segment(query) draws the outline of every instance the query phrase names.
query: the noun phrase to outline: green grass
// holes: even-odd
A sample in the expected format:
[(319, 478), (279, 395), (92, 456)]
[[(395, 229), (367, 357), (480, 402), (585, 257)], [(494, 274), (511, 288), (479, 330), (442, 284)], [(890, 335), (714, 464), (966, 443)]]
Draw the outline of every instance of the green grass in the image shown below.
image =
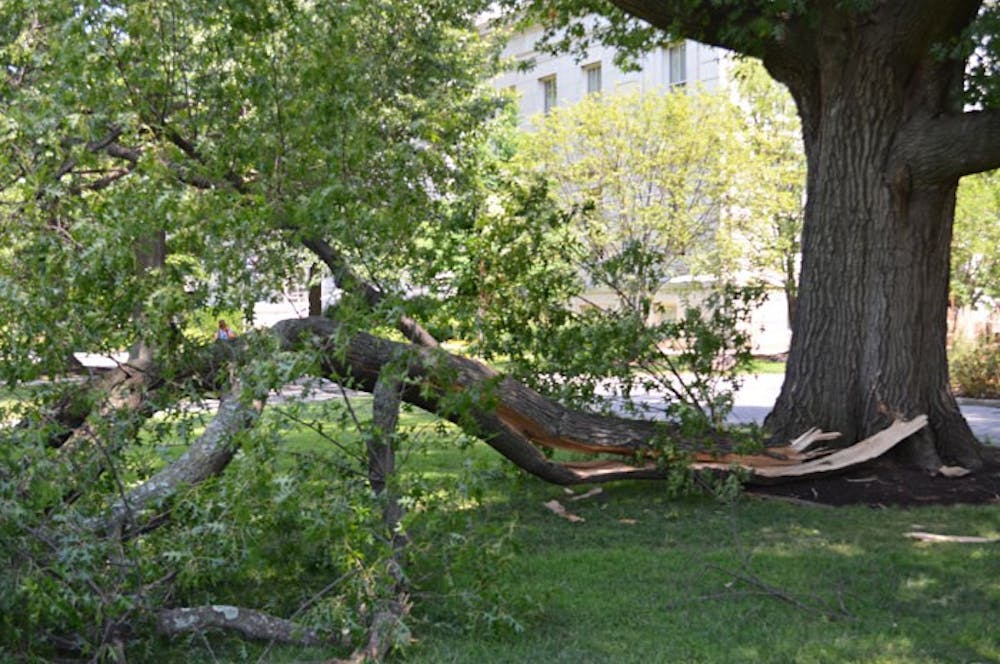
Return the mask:
[[(479, 441), (463, 449), (441, 437), (432, 416), (413, 410), (402, 417), (402, 430), (427, 442), (423, 450), (406, 458), (401, 472), (421, 474), (430, 481), (458, 478), (460, 467), (470, 467), (483, 495), (471, 509), (473, 527), (486, 534), (514, 521), (514, 553), (491, 589), (515, 609), (522, 630), (464, 631), (435, 613), (434, 600), (416, 600), (411, 624), (416, 642), (392, 660), (419, 663), (460, 662), (637, 662), (884, 662), (1000, 662), (1000, 550), (996, 544), (921, 544), (906, 538), (905, 532), (917, 529), (950, 534), (1000, 536), (1000, 510), (995, 506), (927, 507), (919, 510), (809, 507), (748, 498), (727, 505), (706, 497), (672, 498), (663, 483), (619, 483), (606, 485), (598, 496), (572, 502), (564, 490), (511, 469), (492, 449)], [(162, 642), (161, 661), (256, 661), (263, 647), (216, 633), (200, 638)], [(331, 443), (314, 432), (295, 429), (282, 441), (279, 463), (293, 466), (301, 453), (333, 454)], [(266, 661), (321, 661), (339, 654), (320, 650), (276, 647)], [(542, 506), (554, 498), (585, 520), (577, 524), (561, 519)], [(768, 592), (738, 579), (740, 574), (772, 589)], [(365, 417), (370, 401), (357, 401), (358, 416)], [(172, 446), (158, 448), (169, 459), (179, 452)], [(306, 589), (316, 584), (316, 579), (301, 579)]]
[(753, 359), (751, 366), (746, 373), (755, 374), (784, 374), (786, 369), (786, 363), (782, 361), (759, 359)]
[[(449, 625), (415, 621), (416, 644), (394, 659), (417, 663), (460, 662), (1000, 662), (1000, 632), (995, 628), (1000, 609), (1000, 555), (995, 545), (921, 544), (905, 538), (906, 531), (918, 529), (944, 533), (1000, 537), (1000, 513), (995, 506), (928, 507), (918, 510), (808, 507), (746, 498), (728, 506), (709, 498), (674, 499), (657, 483), (621, 483), (605, 486), (601, 495), (573, 503), (563, 489), (502, 468), (505, 463), (487, 446), (479, 442), (467, 450), (431, 445), (426, 453), (409, 459), (403, 470), (438, 477), (454, 475), (464, 462), (472, 461), (485, 491), (474, 520), (484, 531), (515, 520), (516, 553), (495, 590), (515, 605), (533, 607), (518, 616), (524, 631), (462, 633)], [(586, 521), (573, 524), (549, 512), (542, 504), (555, 498)], [(274, 661), (299, 661), (322, 656), (314, 650), (273, 650)], [(428, 425), (428, 415), (415, 413), (402, 420), (405, 427)], [(770, 593), (737, 579), (740, 574), (774, 589)], [(782, 595), (811, 608), (805, 608), (781, 599)], [(294, 445), (320, 444), (297, 438)], [(428, 615), (419, 605), (413, 615)]]
[[(626, 484), (607, 487), (602, 497), (565, 505), (586, 521), (570, 524), (542, 508), (542, 501), (564, 497), (560, 489), (528, 481), (509, 487), (509, 496), (484, 511), (484, 520), (516, 516), (519, 521), (518, 539), (522, 548), (504, 582), (510, 594), (530, 593), (541, 600), (543, 608), (520, 635), (493, 639), (430, 631), (405, 659), (414, 662), (968, 662), (1000, 660), (1000, 634), (994, 624), (1000, 608), (997, 545), (917, 544), (903, 536), (910, 529), (998, 536), (1000, 517), (995, 507), (926, 508), (921, 510), (823, 509), (748, 500), (730, 507), (707, 500), (671, 500), (654, 484)], [(849, 615), (839, 619), (780, 600), (777, 591), (806, 604), (845, 608)], [(738, 573), (777, 589), (769, 594), (735, 579)]]

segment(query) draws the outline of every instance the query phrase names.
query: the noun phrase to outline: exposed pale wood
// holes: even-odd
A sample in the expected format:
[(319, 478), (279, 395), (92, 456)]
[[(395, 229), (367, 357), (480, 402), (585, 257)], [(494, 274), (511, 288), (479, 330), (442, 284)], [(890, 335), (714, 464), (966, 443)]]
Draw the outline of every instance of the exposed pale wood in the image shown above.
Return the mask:
[(906, 533), (907, 537), (923, 542), (934, 543), (985, 543), (987, 544), (1000, 543), (1000, 538), (992, 538), (977, 536), (967, 536), (947, 535), (916, 531)]
[(815, 427), (808, 430), (789, 444), (788, 447), (797, 452), (804, 452), (816, 442), (831, 440), (841, 437), (840, 432), (824, 432), (820, 429)]
[(586, 492), (582, 494), (570, 496), (569, 500), (573, 501), (577, 501), (587, 499), (599, 495), (603, 493), (603, 489), (599, 487), (595, 487)]
[(582, 522), (586, 519), (575, 514), (568, 512), (560, 502), (556, 500), (552, 500), (545, 503), (544, 506), (555, 514), (571, 522)]
[[(750, 482), (765, 482), (821, 475), (841, 470), (879, 457), (910, 436), (927, 425), (927, 416), (920, 415), (911, 420), (898, 420), (882, 431), (850, 447), (839, 450), (822, 458), (794, 464), (770, 465), (747, 463), (738, 465), (751, 474)], [(692, 465), (694, 469), (728, 470), (733, 463), (699, 462)]]
[(929, 418), (925, 415), (920, 415), (909, 421), (897, 420), (890, 427), (850, 447), (840, 450), (822, 458), (786, 468), (758, 468), (752, 470), (757, 477), (771, 478), (782, 477), (798, 477), (822, 474), (849, 467), (879, 457), (910, 436), (926, 426)]
[(944, 465), (937, 469), (937, 473), (945, 477), (954, 478), (963, 477), (970, 474), (972, 471), (967, 468), (960, 466), (950, 466)]

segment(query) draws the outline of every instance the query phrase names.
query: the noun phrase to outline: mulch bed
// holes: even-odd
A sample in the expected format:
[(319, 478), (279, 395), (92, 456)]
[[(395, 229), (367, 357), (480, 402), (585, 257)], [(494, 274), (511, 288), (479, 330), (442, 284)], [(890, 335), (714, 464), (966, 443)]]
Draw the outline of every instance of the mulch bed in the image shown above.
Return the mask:
[(751, 494), (831, 505), (901, 506), (906, 507), (961, 504), (989, 504), (1000, 505), (1000, 463), (994, 461), (979, 471), (961, 478), (949, 478), (938, 475), (933, 476), (924, 471), (887, 460), (881, 459), (853, 467), (840, 474), (771, 486), (749, 488)]

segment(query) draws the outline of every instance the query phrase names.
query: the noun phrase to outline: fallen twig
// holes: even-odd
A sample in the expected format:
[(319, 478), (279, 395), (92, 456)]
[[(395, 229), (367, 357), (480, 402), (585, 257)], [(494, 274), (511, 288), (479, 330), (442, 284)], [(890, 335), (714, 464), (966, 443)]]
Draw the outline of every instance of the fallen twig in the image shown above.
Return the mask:
[(811, 597), (815, 603), (808, 603), (781, 589), (765, 582), (753, 574), (736, 572), (712, 565), (707, 568), (719, 571), (760, 590), (762, 594), (776, 598), (804, 610), (822, 615), (832, 620), (855, 619), (848, 611), (841, 600), (839, 608), (833, 608), (820, 598), (816, 596)]

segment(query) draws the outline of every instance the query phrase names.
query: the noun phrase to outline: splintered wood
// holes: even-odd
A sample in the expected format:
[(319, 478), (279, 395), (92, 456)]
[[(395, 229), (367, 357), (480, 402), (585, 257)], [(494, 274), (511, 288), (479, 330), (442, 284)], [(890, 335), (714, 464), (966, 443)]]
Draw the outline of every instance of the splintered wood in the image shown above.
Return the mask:
[(978, 544), (991, 544), (1000, 543), (1000, 538), (990, 538), (978, 536), (970, 536), (948, 535), (917, 531), (905, 533), (907, 537), (923, 542), (930, 543), (955, 543)]
[(696, 469), (704, 469), (728, 471), (735, 466), (751, 473), (748, 482), (767, 483), (781, 480), (817, 476), (841, 470), (876, 458), (884, 454), (914, 433), (927, 426), (927, 415), (920, 415), (911, 420), (898, 420), (882, 431), (851, 446), (840, 450), (806, 451), (812, 444), (821, 440), (828, 440), (839, 435), (813, 429), (783, 448), (769, 448), (769, 454), (749, 456), (730, 455), (714, 460), (699, 460), (692, 466)]

